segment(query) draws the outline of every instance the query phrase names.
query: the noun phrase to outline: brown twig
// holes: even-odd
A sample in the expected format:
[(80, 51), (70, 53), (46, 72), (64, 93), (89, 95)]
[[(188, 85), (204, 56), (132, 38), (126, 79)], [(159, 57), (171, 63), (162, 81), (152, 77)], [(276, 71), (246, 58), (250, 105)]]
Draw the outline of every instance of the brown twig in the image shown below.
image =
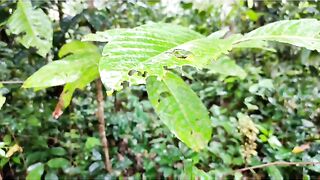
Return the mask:
[(272, 166), (294, 166), (292, 165), (298, 166), (315, 165), (320, 164), (320, 162), (291, 162), (279, 161), (275, 161), (277, 162), (273, 162), (259, 165), (250, 167), (243, 168), (235, 170), (236, 172), (239, 171), (237, 172), (242, 172), (255, 169), (267, 167)]
[(109, 156), (108, 142), (106, 137), (105, 128), (104, 109), (104, 103), (103, 96), (102, 83), (100, 79), (100, 78), (96, 80), (97, 96), (97, 104), (98, 108), (97, 115), (99, 123), (99, 131), (100, 139), (102, 144), (105, 157), (105, 163), (104, 161), (105, 167), (105, 168), (110, 174), (112, 171), (112, 166), (110, 161)]

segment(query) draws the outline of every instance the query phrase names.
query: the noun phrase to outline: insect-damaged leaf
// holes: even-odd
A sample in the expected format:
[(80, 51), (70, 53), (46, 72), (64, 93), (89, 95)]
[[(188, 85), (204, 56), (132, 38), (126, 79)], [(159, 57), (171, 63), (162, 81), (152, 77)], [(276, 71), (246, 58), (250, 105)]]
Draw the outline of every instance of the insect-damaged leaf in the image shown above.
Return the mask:
[[(144, 84), (147, 76), (155, 75), (160, 77), (164, 74), (163, 66), (168, 68), (180, 66), (189, 65), (199, 68), (205, 67), (210, 61), (231, 50), (232, 40), (217, 39), (222, 36), (221, 33), (214, 34), (210, 37), (206, 38), (202, 35), (190, 29), (178, 25), (161, 23), (154, 23), (140, 26), (132, 29), (114, 29), (85, 36), (84, 40), (98, 41), (107, 42), (104, 48), (100, 62), (99, 67), (100, 74), (102, 81), (107, 89), (111, 91), (122, 89), (122, 82), (127, 81), (130, 85), (139, 84)], [(137, 73), (129, 73), (134, 70)]]
[(196, 151), (203, 149), (207, 144), (211, 137), (212, 132), (211, 123), (208, 115), (208, 111), (199, 98), (182, 79), (178, 76), (170, 72), (167, 72), (162, 80), (157, 80), (156, 76), (152, 76), (147, 79), (147, 90), (149, 98), (156, 112), (159, 116), (162, 121), (166, 124), (172, 133), (189, 147)]

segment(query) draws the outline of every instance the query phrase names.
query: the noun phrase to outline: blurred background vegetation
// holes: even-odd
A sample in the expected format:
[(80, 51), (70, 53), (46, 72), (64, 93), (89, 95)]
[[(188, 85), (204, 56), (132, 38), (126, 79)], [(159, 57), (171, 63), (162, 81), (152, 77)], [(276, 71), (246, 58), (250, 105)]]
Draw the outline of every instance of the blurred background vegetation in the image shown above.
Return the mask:
[[(198, 71), (192, 68), (185, 68), (185, 79), (201, 98), (210, 112), (213, 134), (208, 150), (195, 153), (173, 136), (155, 114), (147, 98), (145, 86), (137, 86), (128, 88), (105, 99), (106, 132), (109, 143), (113, 171), (111, 175), (104, 170), (103, 155), (98, 133), (98, 122), (96, 115), (95, 85), (91, 84), (83, 91), (77, 91), (71, 103), (59, 120), (53, 119), (51, 115), (58, 100), (62, 87), (51, 88), (35, 92), (31, 90), (21, 89), (19, 84), (4, 84), (0, 90), (7, 100), (0, 112), (0, 168), (3, 179), (23, 179), (32, 172), (32, 178), (58, 179), (99, 179), (118, 178), (176, 179), (190, 173), (190, 163), (210, 176), (218, 179), (233, 178), (233, 170), (269, 162), (280, 161), (296, 162), (301, 161), (316, 162), (320, 161), (319, 149), (320, 99), (319, 69), (320, 57), (316, 52), (276, 43), (277, 52), (257, 50), (245, 50), (233, 52), (232, 57), (248, 75), (241, 79), (242, 70), (235, 72), (235, 76), (226, 76), (209, 71)], [(53, 47), (49, 55), (44, 58), (25, 48), (6, 33), (5, 21), (9, 18), (16, 6), (15, 0), (1, 0), (0, 9), (0, 81), (22, 81), (51, 60), (58, 59), (57, 53), (62, 45), (91, 32), (122, 27), (133, 27), (150, 22), (170, 22), (188, 27), (206, 35), (226, 27), (230, 28), (233, 33), (239, 32), (244, 33), (271, 22), (286, 19), (315, 18), (320, 20), (320, 3), (316, 1), (283, 1), (227, 0), (223, 1), (213, 0), (167, 0), (157, 1), (135, 0), (114, 0), (108, 1), (98, 0), (56, 1), (32, 0), (33, 7), (41, 8), (52, 20), (54, 33)], [(235, 174), (235, 178), (274, 179), (310, 179), (319, 178), (320, 166), (269, 166), (269, 167)], [(3, 157), (7, 151), (16, 148), (15, 152), (9, 157)], [(228, 65), (221, 72), (228, 71)], [(33, 171), (40, 164), (44, 165)]]

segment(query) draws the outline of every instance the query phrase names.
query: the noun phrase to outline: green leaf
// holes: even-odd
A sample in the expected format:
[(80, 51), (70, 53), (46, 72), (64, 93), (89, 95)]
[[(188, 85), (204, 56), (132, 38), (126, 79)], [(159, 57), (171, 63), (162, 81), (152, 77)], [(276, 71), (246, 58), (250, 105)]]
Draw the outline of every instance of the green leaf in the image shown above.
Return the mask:
[(247, 75), (247, 73), (241, 67), (236, 64), (234, 60), (233, 60), (227, 56), (224, 56), (213, 62), (206, 68), (208, 68), (210, 73), (216, 73), (227, 76), (236, 76), (242, 79), (244, 79)]
[(67, 159), (61, 158), (56, 158), (49, 160), (47, 163), (47, 165), (51, 168), (64, 168), (70, 165), (70, 163)]
[(0, 95), (0, 110), (5, 102), (6, 98), (4, 96)]
[(207, 180), (211, 180), (213, 179), (211, 175), (210, 175), (204, 171), (200, 169), (198, 169), (198, 168), (194, 166), (193, 169), (193, 173), (195, 178), (196, 177), (195, 179)]
[(239, 43), (238, 45), (247, 41), (273, 41), (291, 44), (300, 47), (304, 47), (311, 50), (316, 50), (320, 53), (320, 35), (319, 37), (320, 29), (320, 21), (313, 19), (302, 19), (298, 20), (284, 20), (271, 23), (256, 29), (244, 35), (243, 37), (233, 43), (235, 44)]
[(62, 46), (58, 54), (60, 58), (69, 54), (81, 54), (85, 52), (86, 53), (90, 53), (88, 52), (94, 53), (98, 53), (99, 51), (99, 49), (95, 45), (91, 43), (83, 42), (76, 40), (73, 41)]
[(157, 77), (153, 76), (149, 77), (147, 81), (147, 90), (149, 98), (156, 112), (159, 116), (162, 121), (166, 124), (172, 133), (189, 147), (196, 151), (200, 150), (207, 146), (207, 144), (211, 137), (212, 132), (211, 123), (206, 109), (199, 98), (182, 79), (178, 76), (168, 71), (161, 81), (157, 80)]
[(241, 172), (237, 171), (234, 173), (234, 180), (242, 180), (243, 178), (243, 174)]
[(58, 156), (63, 156), (67, 154), (66, 150), (64, 148), (60, 147), (54, 147), (49, 150), (50, 154)]
[(96, 146), (100, 146), (101, 144), (99, 139), (94, 137), (88, 137), (86, 141), (85, 146), (86, 149), (90, 150)]
[(17, 8), (7, 22), (7, 26), (10, 33), (18, 35), (17, 39), (21, 44), (27, 48), (33, 47), (37, 49), (38, 54), (44, 57), (49, 52), (52, 45), (53, 32), (51, 23), (47, 15), (40, 9), (34, 9), (30, 1), (28, 0), (20, 0), (17, 4)]
[(271, 180), (283, 180), (283, 177), (279, 169), (275, 166), (271, 166), (267, 167), (268, 174)]
[(30, 166), (29, 166), (27, 170), (28, 174), (26, 178), (28, 180), (40, 180), (42, 175), (44, 172), (44, 165), (40, 162), (35, 164), (34, 164)]
[(6, 152), (2, 149), (0, 149), (0, 156), (1, 158), (5, 157)]
[(95, 54), (87, 53), (80, 54), (76, 54), (65, 57), (64, 59), (52, 62), (46, 65), (36, 72), (25, 81), (23, 85), (24, 88), (44, 88), (61, 85), (68, 83), (74, 82), (79, 79), (85, 75), (89, 68), (95, 67), (97, 69), (96, 63), (97, 64), (99, 60), (99, 55)]
[(276, 148), (282, 147), (282, 145), (278, 138), (277, 137), (272, 135), (272, 137), (271, 135), (268, 139), (268, 143), (269, 143), (271, 147)]
[(60, 96), (59, 102), (57, 106), (59, 105), (59, 109), (66, 108), (70, 103), (73, 94), (76, 89), (83, 89), (87, 84), (99, 77), (98, 64), (101, 56), (99, 50), (96, 46), (92, 44), (87, 42), (74, 41), (64, 45), (61, 49), (59, 53), (60, 57), (61, 56), (69, 55), (60, 60), (56, 61), (50, 63), (43, 67), (31, 76), (24, 82), (23, 87), (26, 88), (44, 88), (48, 87), (61, 85), (66, 84), (63, 91)]
[(54, 172), (50, 172), (46, 174), (45, 179), (46, 180), (59, 180), (59, 179), (56, 173)]
[(110, 92), (122, 89), (122, 82), (128, 81), (130, 85), (139, 84), (144, 84), (147, 76), (155, 75), (161, 77), (164, 73), (163, 67), (171, 68), (176, 66), (180, 67), (186, 65), (194, 66), (198, 68), (202, 68), (222, 54), (227, 53), (231, 48), (233, 40), (218, 39), (226, 32), (225, 30), (212, 34), (211, 37), (207, 38), (189, 29), (171, 24), (155, 23), (141, 26), (131, 29), (126, 29), (110, 30), (87, 35), (83, 40), (88, 40), (108, 42), (105, 46), (102, 55), (99, 66), (100, 75), (104, 84)]

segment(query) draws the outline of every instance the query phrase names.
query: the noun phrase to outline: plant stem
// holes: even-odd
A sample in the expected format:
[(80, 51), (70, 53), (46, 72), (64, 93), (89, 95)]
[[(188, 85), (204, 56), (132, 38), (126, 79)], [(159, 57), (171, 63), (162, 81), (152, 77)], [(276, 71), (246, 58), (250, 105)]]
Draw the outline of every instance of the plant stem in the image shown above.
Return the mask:
[(105, 162), (104, 160), (105, 168), (110, 174), (112, 171), (112, 166), (110, 161), (109, 156), (108, 142), (106, 137), (105, 128), (104, 109), (104, 103), (103, 96), (102, 83), (100, 79), (100, 78), (96, 80), (97, 96), (97, 104), (98, 108), (97, 115), (99, 123), (99, 131), (100, 139), (102, 144), (105, 157)]
[(273, 162), (259, 165), (255, 166), (249, 167), (244, 168), (235, 170), (235, 171), (242, 172), (250, 170), (262, 168), (272, 166), (293, 166), (293, 165), (297, 166), (314, 165), (320, 164), (320, 162), (291, 162), (279, 161), (275, 161), (277, 162)]

